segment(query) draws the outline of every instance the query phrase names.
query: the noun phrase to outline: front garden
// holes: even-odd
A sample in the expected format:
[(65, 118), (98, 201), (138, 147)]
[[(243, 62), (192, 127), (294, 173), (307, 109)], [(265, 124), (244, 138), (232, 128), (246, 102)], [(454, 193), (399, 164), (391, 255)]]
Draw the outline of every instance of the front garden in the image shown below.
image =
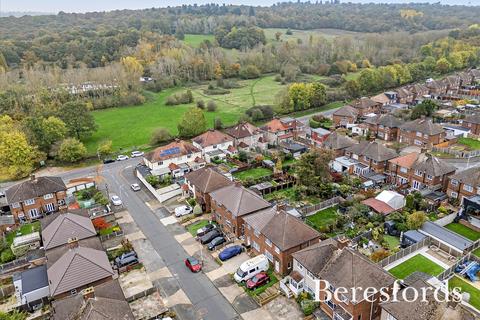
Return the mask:
[(420, 254), (418, 254), (389, 270), (392, 275), (398, 279), (404, 279), (413, 273), (417, 271), (421, 272), (426, 273), (433, 276), (437, 276), (445, 270), (444, 268), (433, 262), (426, 257)]
[(107, 222), (105, 218), (101, 217), (93, 220), (92, 222), (100, 237), (101, 236), (108, 236), (114, 234), (120, 234), (122, 230), (121, 230), (120, 226), (116, 223), (113, 223)]
[(107, 199), (103, 193), (94, 187), (89, 187), (91, 188), (84, 189), (76, 192), (75, 195), (77, 201), (82, 208), (89, 208), (93, 206), (95, 204), (99, 204), (104, 206), (108, 204), (109, 200)]

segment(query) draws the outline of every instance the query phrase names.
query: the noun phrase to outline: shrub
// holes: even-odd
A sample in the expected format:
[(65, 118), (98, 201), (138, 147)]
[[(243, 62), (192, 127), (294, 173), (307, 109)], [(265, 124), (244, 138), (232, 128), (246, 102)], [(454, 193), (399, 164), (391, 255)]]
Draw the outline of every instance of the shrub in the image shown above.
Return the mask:
[(63, 140), (59, 148), (58, 153), (58, 158), (62, 161), (73, 163), (85, 158), (87, 151), (85, 147), (82, 142), (75, 138), (68, 138)]
[(170, 140), (172, 139), (172, 136), (168, 130), (169, 129), (163, 128), (158, 128), (154, 130), (151, 137), (150, 142), (152, 145), (156, 145)]
[(220, 118), (216, 117), (214, 121), (214, 128), (217, 130), (219, 130), (223, 128), (223, 124)]
[(2, 263), (6, 263), (15, 260), (15, 256), (10, 248), (5, 249), (7, 250), (2, 251), (1, 256), (0, 254), (0, 259)]
[(198, 108), (203, 109), (201, 110), (205, 109), (205, 102), (202, 100), (197, 100), (196, 104)]
[(240, 70), (239, 74), (241, 78), (246, 79), (254, 79), (259, 77), (260, 75), (260, 71), (255, 65), (251, 65), (251, 64), (244, 67), (243, 66)]
[(173, 105), (188, 104), (193, 102), (193, 95), (190, 89), (183, 93), (177, 93), (168, 97), (166, 103), (166, 105)]
[(389, 252), (386, 250), (382, 248), (374, 252), (370, 257), (373, 262), (378, 262), (388, 257), (389, 256)]
[(300, 304), (302, 311), (303, 312), (305, 316), (310, 316), (319, 305), (319, 302), (313, 300), (305, 299), (306, 300), (302, 300)]
[(150, 175), (146, 177), (146, 181), (155, 188), (157, 186), (160, 184), (160, 178), (158, 176)]
[(210, 100), (207, 104), (207, 111), (212, 112), (216, 111), (217, 107), (216, 103), (215, 102), (211, 100), (211, 102)]
[(100, 230), (105, 229), (110, 227), (110, 224), (106, 222), (107, 221), (103, 218), (97, 218), (92, 221), (92, 222), (95, 228), (96, 229)]

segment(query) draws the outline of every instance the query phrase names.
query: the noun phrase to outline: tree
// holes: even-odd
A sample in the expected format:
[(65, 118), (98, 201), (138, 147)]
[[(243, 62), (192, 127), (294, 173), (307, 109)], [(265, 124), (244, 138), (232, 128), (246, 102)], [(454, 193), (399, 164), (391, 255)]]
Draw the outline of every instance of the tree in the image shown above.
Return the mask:
[(111, 140), (105, 140), (101, 142), (100, 143), (97, 149), (97, 153), (100, 157), (104, 157), (109, 155), (113, 153), (113, 145)]
[(87, 155), (87, 151), (84, 145), (78, 139), (74, 138), (68, 138), (63, 140), (58, 151), (58, 155), (59, 160), (66, 162), (73, 163), (83, 159)]
[(260, 77), (260, 70), (254, 65), (250, 64), (245, 67), (242, 67), (240, 70), (239, 74), (241, 78), (246, 79), (254, 79)]
[(182, 118), (177, 127), (178, 127), (179, 134), (181, 137), (188, 138), (196, 136), (206, 131), (207, 127), (207, 123), (204, 115), (201, 109), (196, 107), (192, 107), (183, 114)]
[(407, 217), (407, 225), (410, 230), (416, 230), (420, 228), (424, 224), (427, 219), (426, 214), (422, 211), (415, 211)]
[(280, 41), (282, 33), (281, 32), (277, 32), (276, 31), (275, 36), (276, 41)]
[(223, 124), (221, 120), (221, 118), (217, 117), (214, 120), (214, 129), (219, 130), (223, 129)]
[(19, 311), (15, 309), (15, 310), (8, 313), (0, 312), (0, 320), (26, 320), (28, 316), (28, 314), (22, 311)]
[(422, 116), (424, 116), (431, 117), (438, 107), (436, 103), (431, 100), (426, 100), (421, 103), (417, 105), (413, 108), (410, 116), (412, 120), (418, 119)]
[(331, 178), (329, 166), (330, 161), (334, 158), (334, 156), (331, 150), (323, 149), (314, 149), (302, 155), (298, 161), (294, 164), (295, 174), (297, 177), (298, 185), (308, 194), (318, 194), (322, 187), (330, 182)]
[(315, 108), (324, 105), (326, 102), (326, 89), (324, 85), (318, 82), (314, 82), (309, 85), (311, 92), (310, 102), (311, 106)]
[(76, 102), (68, 102), (62, 105), (58, 113), (58, 117), (64, 122), (69, 132), (70, 136), (74, 137), (78, 139), (89, 137), (96, 129), (95, 121), (87, 106), (87, 104), (83, 102), (78, 101)]
[(207, 111), (211, 112), (215, 112), (217, 108), (217, 106), (215, 102), (216, 101), (210, 100), (207, 104)]
[(304, 83), (293, 83), (288, 90), (289, 97), (294, 111), (310, 109), (311, 105), (312, 93), (311, 87)]
[(446, 73), (452, 68), (451, 64), (445, 57), (441, 58), (436, 62), (436, 70), (440, 73)]
[(382, 248), (381, 248), (371, 254), (370, 259), (374, 262), (378, 262), (386, 258), (390, 255), (388, 251)]
[(19, 178), (24, 177), (31, 173), (35, 167), (35, 163), (41, 156), (36, 147), (31, 146), (28, 142), (26, 135), (14, 126), (13, 120), (9, 117), (7, 115), (0, 117), (0, 172), (12, 178)]
[(152, 134), (150, 141), (150, 144), (153, 145), (157, 145), (170, 140), (172, 139), (172, 136), (168, 130), (168, 129), (161, 127), (163, 128), (158, 128), (153, 131)]
[(345, 89), (351, 98), (356, 98), (360, 97), (361, 93), (361, 88), (359, 82), (356, 80), (348, 80), (345, 84)]
[(48, 152), (54, 143), (63, 139), (64, 139), (67, 133), (67, 128), (65, 123), (61, 119), (51, 116), (47, 118), (41, 117), (29, 117), (25, 118), (23, 122), (25, 128), (28, 133), (29, 139), (31, 143), (38, 146), (41, 151)]

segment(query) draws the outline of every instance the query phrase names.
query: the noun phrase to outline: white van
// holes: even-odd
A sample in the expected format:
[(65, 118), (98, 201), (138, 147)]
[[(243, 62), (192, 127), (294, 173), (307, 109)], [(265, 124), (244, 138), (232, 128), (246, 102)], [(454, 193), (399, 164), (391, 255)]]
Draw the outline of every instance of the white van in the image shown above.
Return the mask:
[(269, 262), (265, 255), (262, 254), (246, 261), (241, 264), (234, 275), (234, 279), (239, 283), (247, 280), (251, 278), (257, 274), (261, 272), (266, 272), (269, 268)]

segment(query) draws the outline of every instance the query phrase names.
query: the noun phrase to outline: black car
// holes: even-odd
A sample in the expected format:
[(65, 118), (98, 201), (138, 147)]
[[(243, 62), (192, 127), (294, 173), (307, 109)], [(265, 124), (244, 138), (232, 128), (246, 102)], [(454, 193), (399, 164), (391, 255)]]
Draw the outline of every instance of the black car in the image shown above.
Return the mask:
[(211, 250), (215, 250), (216, 247), (226, 242), (225, 238), (222, 236), (221, 236), (214, 238), (208, 245), (208, 249)]
[(216, 225), (214, 224), (208, 224), (203, 227), (197, 230), (197, 237), (201, 237), (209, 232), (215, 228), (216, 228)]
[(201, 244), (205, 244), (210, 243), (213, 239), (222, 235), (221, 231), (217, 229), (213, 229), (213, 230), (209, 232), (200, 238), (200, 240)]
[(115, 159), (107, 158), (108, 159), (104, 159), (103, 162), (105, 164), (107, 164), (112, 163), (116, 161)]

